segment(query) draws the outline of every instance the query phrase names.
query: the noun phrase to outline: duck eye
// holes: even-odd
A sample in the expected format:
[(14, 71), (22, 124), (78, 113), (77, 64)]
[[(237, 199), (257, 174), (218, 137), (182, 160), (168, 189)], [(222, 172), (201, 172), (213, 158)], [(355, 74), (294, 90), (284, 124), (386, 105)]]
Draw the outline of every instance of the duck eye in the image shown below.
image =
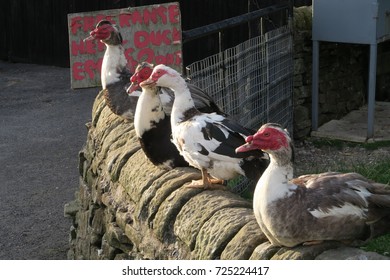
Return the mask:
[(264, 135), (265, 137), (269, 137), (270, 135), (270, 133), (269, 132), (265, 132)]

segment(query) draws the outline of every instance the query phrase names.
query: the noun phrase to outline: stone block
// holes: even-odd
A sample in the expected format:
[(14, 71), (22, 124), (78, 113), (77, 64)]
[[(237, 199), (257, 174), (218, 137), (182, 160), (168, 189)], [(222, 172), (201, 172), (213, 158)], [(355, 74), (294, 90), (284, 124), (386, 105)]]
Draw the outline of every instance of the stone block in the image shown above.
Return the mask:
[(219, 259), (226, 246), (243, 227), (253, 219), (253, 213), (252, 209), (244, 208), (225, 208), (215, 213), (202, 227), (197, 237), (195, 247), (192, 253), (192, 258), (205, 260), (212, 259)]
[(252, 207), (250, 202), (239, 197), (228, 191), (218, 190), (214, 191), (204, 191), (191, 198), (181, 209), (177, 216), (174, 226), (175, 234), (192, 250), (194, 249), (197, 236), (203, 225), (217, 212), (224, 209), (237, 207), (244, 208), (250, 208)]
[[(152, 200), (156, 195), (157, 192), (163, 185), (171, 180), (181, 176), (187, 172), (196, 174), (198, 175), (193, 175), (197, 178), (200, 178), (200, 174), (192, 168), (176, 168), (169, 171), (164, 171), (164, 173), (159, 177), (154, 180), (149, 187), (147, 187), (140, 195), (142, 196), (136, 201), (138, 202), (136, 206), (135, 213), (134, 215), (139, 219), (144, 220), (151, 216), (149, 210), (152, 210), (153, 208), (149, 209), (149, 205)], [(154, 217), (156, 211), (154, 211), (153, 214)]]
[(269, 241), (265, 241), (267, 242), (262, 243), (256, 247), (249, 259), (252, 260), (269, 260), (273, 257), (275, 253), (281, 249), (282, 248), (272, 245)]
[(253, 216), (253, 219), (245, 225), (227, 245), (221, 255), (221, 259), (232, 260), (245, 260), (249, 259), (256, 247), (260, 244), (267, 241), (266, 237), (260, 229), (258, 223)]
[(341, 246), (341, 244), (337, 242), (333, 242), (329, 241), (314, 245), (310, 245), (306, 246), (304, 245), (298, 246), (291, 248), (284, 247), (279, 250), (272, 256), (271, 260), (312, 260), (314, 259), (323, 252), (327, 250)]
[(187, 188), (183, 185), (187, 182), (199, 178), (199, 174), (195, 173), (189, 173), (172, 180), (168, 183), (164, 184), (158, 191), (149, 206), (149, 216), (148, 220), (150, 224), (153, 220), (153, 226), (154, 232), (159, 239), (169, 241), (174, 239), (174, 223), (179, 212), (183, 205), (194, 196), (202, 191), (200, 188)]
[(134, 202), (138, 202), (141, 197), (143, 192), (156, 180), (168, 171), (159, 168), (153, 165), (146, 157), (142, 150), (139, 150), (133, 154), (122, 168), (121, 175), (118, 180), (118, 183), (125, 188), (129, 196)]

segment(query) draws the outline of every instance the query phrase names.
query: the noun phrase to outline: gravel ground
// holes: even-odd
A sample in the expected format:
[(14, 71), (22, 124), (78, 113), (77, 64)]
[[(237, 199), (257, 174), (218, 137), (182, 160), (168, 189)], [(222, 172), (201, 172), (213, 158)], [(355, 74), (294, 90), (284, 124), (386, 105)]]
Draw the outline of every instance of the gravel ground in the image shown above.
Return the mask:
[[(386, 147), (382, 147), (375, 149), (367, 149), (359, 145), (349, 145), (345, 144), (335, 145), (327, 144), (319, 145), (314, 144), (317, 139), (309, 138), (309, 140), (295, 142), (295, 172), (296, 176), (311, 173), (316, 173), (330, 171), (338, 171), (348, 169), (354, 170), (357, 165), (362, 166), (368, 166), (377, 163), (386, 159), (390, 160), (390, 146)], [(322, 139), (322, 143), (327, 142)]]
[(64, 204), (74, 199), (74, 194), (78, 187), (78, 153), (86, 139), (87, 130), (84, 124), (90, 120), (92, 104), (99, 89), (94, 88), (79, 90), (71, 90), (69, 68), (64, 68), (26, 64), (13, 64), (0, 61), (0, 190), (0, 259), (66, 259), (69, 237), (70, 219), (64, 217), (63, 210)]

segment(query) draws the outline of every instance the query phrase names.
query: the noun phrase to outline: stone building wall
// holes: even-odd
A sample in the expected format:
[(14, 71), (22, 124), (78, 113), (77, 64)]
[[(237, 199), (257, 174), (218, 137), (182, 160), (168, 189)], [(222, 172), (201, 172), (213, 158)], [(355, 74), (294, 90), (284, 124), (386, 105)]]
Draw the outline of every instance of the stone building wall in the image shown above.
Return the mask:
[[(365, 96), (367, 89), (366, 81), (368, 76), (368, 47), (363, 45), (351, 44), (341, 44), (325, 42), (320, 42), (320, 52), (319, 56), (320, 60), (319, 71), (319, 123), (320, 125), (333, 119), (339, 119), (351, 111), (360, 107), (365, 103)], [(311, 35), (312, 23), (312, 6), (296, 8), (294, 12), (294, 138), (302, 138), (309, 135), (311, 130), (311, 105), (312, 83), (312, 39)]]
[(88, 135), (84, 148), (80, 151), (79, 158), (80, 186), (75, 195), (75, 200), (65, 205), (65, 215), (71, 218), (69, 259), (317, 259), (343, 259), (347, 258), (358, 259), (380, 259), (385, 257), (373, 253), (369, 253), (333, 242), (312, 246), (299, 246), (292, 249), (272, 247), (260, 229), (254, 217), (251, 202), (228, 191), (218, 190), (211, 191), (184, 187), (193, 180), (201, 178), (200, 172), (192, 168), (179, 168), (169, 171), (162, 170), (152, 165), (141, 150), (131, 122), (125, 122), (111, 112), (105, 103), (101, 92), (97, 97), (93, 106), (92, 122), (88, 124)]

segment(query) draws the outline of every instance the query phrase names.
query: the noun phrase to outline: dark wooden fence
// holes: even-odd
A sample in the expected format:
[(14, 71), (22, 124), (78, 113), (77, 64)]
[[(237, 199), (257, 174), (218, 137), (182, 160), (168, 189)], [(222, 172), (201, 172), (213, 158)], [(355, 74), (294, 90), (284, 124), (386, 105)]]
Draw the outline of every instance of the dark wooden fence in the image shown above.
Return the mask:
[[(80, 0), (1, 0), (0, 5), (1, 14), (0, 19), (0, 59), (16, 62), (33, 63), (69, 67), (69, 54), (67, 20), (67, 14), (71, 13), (110, 9), (114, 9), (127, 7), (174, 2), (174, 0), (111, 0), (100, 1)], [(188, 30), (215, 22), (275, 4), (284, 0), (179, 0), (182, 16), (182, 30)], [(219, 48), (218, 38), (214, 35), (184, 44), (184, 66), (217, 52)], [(224, 34), (224, 41), (227, 47), (232, 46), (246, 39), (250, 36), (244, 27), (237, 27), (230, 30)], [(311, 0), (296, 0), (295, 5), (311, 4)]]

